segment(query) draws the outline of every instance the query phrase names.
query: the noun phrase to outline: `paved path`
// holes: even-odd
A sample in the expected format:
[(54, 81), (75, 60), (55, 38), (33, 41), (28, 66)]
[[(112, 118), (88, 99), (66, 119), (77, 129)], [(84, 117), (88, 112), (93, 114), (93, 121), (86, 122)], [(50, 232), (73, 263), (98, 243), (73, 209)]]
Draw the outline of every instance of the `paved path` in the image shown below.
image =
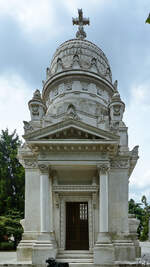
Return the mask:
[(17, 262), (16, 253), (17, 252), (0, 252), (0, 263), (16, 263)]
[[(0, 252), (0, 264), (4, 264), (13, 263), (11, 264), (17, 263), (17, 261), (16, 252)], [(142, 255), (143, 260), (148, 260), (146, 261), (150, 262), (150, 242), (140, 242)]]
[(143, 260), (145, 259), (146, 260), (150, 263), (150, 242), (140, 242), (141, 250), (141, 252)]

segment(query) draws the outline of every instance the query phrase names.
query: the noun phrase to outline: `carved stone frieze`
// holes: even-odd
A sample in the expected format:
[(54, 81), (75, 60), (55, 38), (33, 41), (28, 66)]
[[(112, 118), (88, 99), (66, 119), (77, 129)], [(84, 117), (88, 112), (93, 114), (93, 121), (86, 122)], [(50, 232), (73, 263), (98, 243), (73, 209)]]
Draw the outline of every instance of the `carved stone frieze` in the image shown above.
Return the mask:
[(53, 191), (56, 192), (86, 192), (88, 193), (93, 192), (97, 192), (99, 188), (99, 186), (97, 185), (54, 185), (53, 183)]
[(110, 163), (111, 168), (122, 168), (120, 169), (125, 168), (129, 168), (130, 166), (129, 159), (114, 159), (116, 160), (111, 160)]
[[(67, 144), (60, 143), (58, 144), (49, 144), (45, 145), (39, 144), (38, 146), (33, 144), (32, 146), (34, 152), (34, 147), (38, 147), (38, 152), (40, 151), (45, 153), (49, 153), (49, 152), (53, 153), (60, 152), (88, 152), (97, 152), (106, 153), (110, 155), (113, 155), (117, 153), (117, 148), (118, 146), (114, 144), (92, 144), (93, 143), (89, 144), (90, 143), (85, 144), (79, 143), (81, 144), (73, 144), (75, 143)], [(55, 138), (57, 139), (53, 138), (54, 140), (61, 139), (65, 139), (65, 137), (64, 135), (60, 135)], [(71, 134), (68, 139), (75, 139), (75, 135), (72, 135), (72, 138), (71, 138)], [(102, 139), (91, 138), (94, 140), (100, 140)], [(78, 139), (80, 139), (80, 135), (79, 137), (77, 136)], [(87, 138), (85, 135), (85, 139), (87, 139)], [(50, 140), (52, 139), (51, 137)], [(90, 137), (89, 138), (90, 140)], [(103, 139), (102, 140), (103, 142)]]

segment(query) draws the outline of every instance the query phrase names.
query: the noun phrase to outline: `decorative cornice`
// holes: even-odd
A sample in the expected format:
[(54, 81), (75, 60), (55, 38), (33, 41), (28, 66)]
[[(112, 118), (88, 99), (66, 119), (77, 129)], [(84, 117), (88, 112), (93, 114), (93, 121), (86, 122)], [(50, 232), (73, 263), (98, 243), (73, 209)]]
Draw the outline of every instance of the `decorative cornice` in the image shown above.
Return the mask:
[(34, 151), (34, 147), (36, 146), (36, 150), (38, 146), (38, 152), (42, 152), (47, 153), (52, 152), (50, 153), (65, 152), (67, 153), (72, 152), (97, 152), (106, 153), (110, 155), (116, 155), (118, 147), (118, 145), (112, 143), (112, 144), (108, 142), (108, 145), (107, 143), (95, 142), (94, 141), (90, 142), (84, 140), (72, 142), (68, 140), (57, 140), (59, 141), (53, 140), (55, 141), (46, 141), (46, 143), (39, 142), (39, 144), (37, 140), (36, 144), (34, 143), (32, 143), (32, 147)]
[(97, 185), (53, 185), (53, 191), (56, 192), (86, 192), (88, 193), (93, 192), (97, 192), (99, 188), (99, 186)]

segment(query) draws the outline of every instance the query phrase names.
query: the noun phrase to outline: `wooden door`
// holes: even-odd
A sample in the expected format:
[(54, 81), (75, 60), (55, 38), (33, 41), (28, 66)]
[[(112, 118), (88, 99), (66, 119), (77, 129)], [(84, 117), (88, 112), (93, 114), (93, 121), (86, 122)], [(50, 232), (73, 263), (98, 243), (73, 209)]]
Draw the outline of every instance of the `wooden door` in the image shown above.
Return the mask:
[(88, 250), (89, 248), (89, 244), (88, 225), (88, 203), (86, 202), (66, 202), (66, 250)]

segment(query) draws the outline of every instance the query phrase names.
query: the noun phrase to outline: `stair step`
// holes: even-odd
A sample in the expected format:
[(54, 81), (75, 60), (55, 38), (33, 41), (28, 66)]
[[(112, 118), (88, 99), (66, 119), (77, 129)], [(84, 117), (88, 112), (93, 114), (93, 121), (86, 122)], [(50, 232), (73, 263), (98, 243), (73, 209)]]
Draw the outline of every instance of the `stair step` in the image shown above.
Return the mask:
[(92, 259), (93, 257), (93, 255), (77, 254), (79, 255), (71, 254), (59, 254), (58, 253), (57, 258), (83, 258)]
[(93, 263), (93, 259), (91, 258), (92, 259), (82, 258), (58, 258), (57, 256), (56, 261), (60, 262), (64, 263), (62, 262), (75, 263)]

